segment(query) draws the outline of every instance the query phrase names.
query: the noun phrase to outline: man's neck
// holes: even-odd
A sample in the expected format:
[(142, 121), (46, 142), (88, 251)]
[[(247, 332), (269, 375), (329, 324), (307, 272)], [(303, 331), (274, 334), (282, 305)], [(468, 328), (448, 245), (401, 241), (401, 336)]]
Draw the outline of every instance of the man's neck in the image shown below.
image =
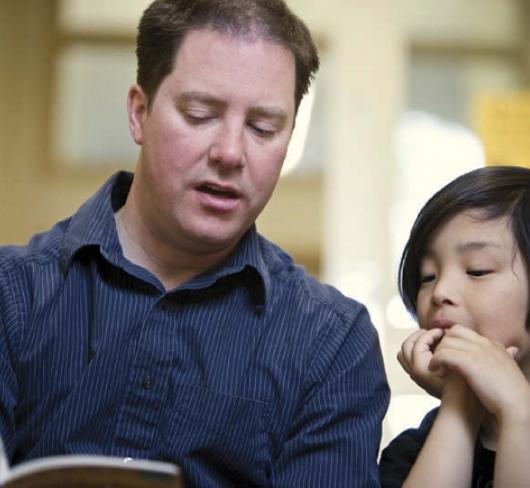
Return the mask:
[(194, 277), (216, 266), (229, 255), (232, 249), (224, 249), (220, 252), (214, 252), (206, 254), (198, 254), (184, 250), (170, 241), (159, 239), (137, 218), (132, 218), (132, 215), (140, 215), (136, 212), (131, 212), (126, 203), (122, 208), (115, 213), (115, 218), (118, 237), (125, 258), (137, 265), (148, 270), (158, 278), (166, 290), (171, 290)]

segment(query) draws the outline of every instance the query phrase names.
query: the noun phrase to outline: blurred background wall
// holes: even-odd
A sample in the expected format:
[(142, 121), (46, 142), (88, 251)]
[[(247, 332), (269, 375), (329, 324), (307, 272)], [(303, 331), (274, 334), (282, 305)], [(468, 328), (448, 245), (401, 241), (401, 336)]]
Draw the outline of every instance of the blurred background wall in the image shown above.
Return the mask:
[[(393, 396), (383, 443), (407, 425), (414, 424), (433, 403), (400, 370), (395, 359), (396, 350), (415, 325), (404, 312), (396, 293), (396, 272), (399, 255), (416, 212), (429, 195), (460, 172), (489, 163), (528, 164), (526, 143), (530, 120), (526, 90), (530, 84), (529, 53), (530, 16), (527, 0), (288, 0), (289, 5), (308, 23), (319, 43), (323, 65), (301, 113), (288, 166), (271, 201), (257, 224), (261, 232), (287, 249), (310, 272), (367, 304), (380, 335)], [(71, 214), (114, 170), (133, 169), (137, 151), (128, 134), (125, 105), (126, 92), (135, 75), (134, 40), (136, 23), (148, 0), (0, 0), (0, 203), (0, 243), (24, 243), (34, 233)], [(515, 116), (521, 144), (511, 144), (506, 128)], [(508, 152), (499, 151), (501, 135)], [(522, 148), (515, 155), (508, 150)]]

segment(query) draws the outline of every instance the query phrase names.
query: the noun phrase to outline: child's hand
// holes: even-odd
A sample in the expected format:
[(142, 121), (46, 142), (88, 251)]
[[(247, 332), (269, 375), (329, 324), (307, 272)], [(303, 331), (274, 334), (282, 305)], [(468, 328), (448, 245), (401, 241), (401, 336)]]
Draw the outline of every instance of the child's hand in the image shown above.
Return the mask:
[(500, 420), (504, 420), (508, 417), (524, 416), (529, 414), (530, 406), (530, 386), (514, 359), (517, 349), (513, 347), (506, 348), (500, 343), (489, 339), (468, 328), (459, 325), (455, 325), (446, 331), (444, 336), (438, 345), (429, 364), (429, 369), (434, 372), (441, 367), (462, 376), (486, 409)]
[(401, 349), (397, 354), (397, 358), (404, 370), (408, 373), (412, 380), (416, 383), (428, 393), (433, 396), (440, 398), (445, 381), (442, 369), (437, 374), (429, 369), (429, 365), (433, 357), (433, 351), (443, 335), (443, 331), (439, 329), (424, 330), (420, 329), (409, 336), (403, 343)]

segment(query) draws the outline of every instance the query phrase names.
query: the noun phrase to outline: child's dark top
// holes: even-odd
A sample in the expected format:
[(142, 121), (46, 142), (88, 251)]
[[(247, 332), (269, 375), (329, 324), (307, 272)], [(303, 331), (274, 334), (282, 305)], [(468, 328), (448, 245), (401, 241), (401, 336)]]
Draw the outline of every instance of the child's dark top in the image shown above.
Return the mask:
[[(417, 429), (409, 429), (403, 432), (390, 442), (388, 446), (383, 450), (380, 461), (381, 487), (386, 488), (400, 488), (408, 475), (424, 443), (436, 417), (438, 409), (434, 409), (426, 415)], [(493, 484), (493, 478), (495, 459), (495, 453), (483, 447), (481, 442), (477, 440), (474, 457), (472, 483), (470, 488), (491, 488)]]

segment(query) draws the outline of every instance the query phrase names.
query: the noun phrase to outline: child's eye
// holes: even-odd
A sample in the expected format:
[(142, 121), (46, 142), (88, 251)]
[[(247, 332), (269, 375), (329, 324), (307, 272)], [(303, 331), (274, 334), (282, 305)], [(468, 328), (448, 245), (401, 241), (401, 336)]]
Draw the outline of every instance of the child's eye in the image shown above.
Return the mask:
[(424, 284), (432, 282), (435, 278), (435, 275), (433, 274), (428, 274), (420, 277), (420, 284)]
[(466, 272), (469, 276), (478, 277), (484, 276), (493, 272), (493, 270), (485, 269), (473, 269), (471, 270), (467, 270)]

